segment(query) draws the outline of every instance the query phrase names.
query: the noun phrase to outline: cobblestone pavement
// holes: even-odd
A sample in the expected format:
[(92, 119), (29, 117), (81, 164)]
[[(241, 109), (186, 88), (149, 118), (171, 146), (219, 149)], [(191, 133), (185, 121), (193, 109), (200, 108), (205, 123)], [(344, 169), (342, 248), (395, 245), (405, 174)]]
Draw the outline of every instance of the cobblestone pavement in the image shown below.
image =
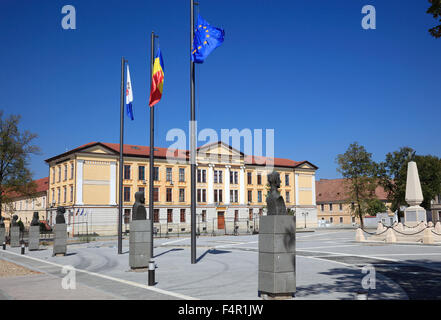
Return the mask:
[[(258, 235), (232, 236), (198, 237), (197, 264), (190, 264), (190, 238), (155, 239), (156, 286), (147, 287), (147, 272), (131, 272), (128, 263), (128, 241), (123, 241), (123, 254), (117, 255), (117, 242), (113, 240), (68, 245), (68, 255), (64, 257), (52, 257), (51, 247), (21, 255), (18, 250), (9, 248), (5, 251), (0, 251), (0, 259), (4, 259), (40, 272), (42, 276), (51, 277), (52, 281), (47, 281), (57, 290), (63, 290), (60, 283), (65, 275), (62, 272), (63, 266), (72, 266), (76, 271), (77, 288), (87, 287), (88, 291), (83, 294), (78, 294), (79, 290), (60, 291), (60, 299), (70, 295), (74, 298), (80, 296), (84, 299), (188, 299), (253, 300), (257, 299), (258, 243)], [(368, 293), (368, 299), (441, 299), (441, 293), (441, 246), (355, 243), (355, 230), (317, 230), (316, 232), (298, 233), (296, 245), (297, 249), (296, 266), (297, 291), (295, 299), (322, 300), (355, 299), (360, 292)], [(15, 298), (18, 291), (17, 287), (26, 287), (25, 277), (15, 284), (0, 279), (0, 289), (4, 298)], [(37, 286), (28, 288), (27, 292), (17, 296), (41, 299)], [(374, 275), (375, 288), (363, 288), (363, 281), (368, 274)]]

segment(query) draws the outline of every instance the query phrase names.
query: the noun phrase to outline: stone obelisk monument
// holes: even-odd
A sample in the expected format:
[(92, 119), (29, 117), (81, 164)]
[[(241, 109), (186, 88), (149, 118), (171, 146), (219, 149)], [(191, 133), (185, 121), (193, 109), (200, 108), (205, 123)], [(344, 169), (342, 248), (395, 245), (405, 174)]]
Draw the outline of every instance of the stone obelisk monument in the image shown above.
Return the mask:
[(410, 161), (408, 164), (405, 199), (409, 206), (409, 207), (405, 209), (404, 216), (406, 226), (413, 226), (417, 225), (422, 222), (427, 222), (426, 210), (420, 206), (420, 205), (424, 199), (423, 196), (416, 162)]
[(279, 174), (275, 171), (268, 175), (268, 182), (271, 188), (267, 197), (267, 216), (262, 216), (260, 222), (259, 238), (258, 245), (259, 249), (258, 264), (258, 295), (270, 299), (289, 299), (294, 296), (296, 289), (296, 271), (295, 267), (296, 263), (295, 245), (296, 231), (296, 221), (295, 216), (288, 215), (283, 197), (279, 194), (280, 183), (281, 183)]
[(135, 203), (132, 210), (132, 220), (130, 224), (129, 247), (129, 264), (131, 269), (148, 268), (151, 254), (151, 226), (150, 221), (147, 217), (147, 213), (144, 205), (145, 201), (144, 192), (137, 192), (135, 195)]

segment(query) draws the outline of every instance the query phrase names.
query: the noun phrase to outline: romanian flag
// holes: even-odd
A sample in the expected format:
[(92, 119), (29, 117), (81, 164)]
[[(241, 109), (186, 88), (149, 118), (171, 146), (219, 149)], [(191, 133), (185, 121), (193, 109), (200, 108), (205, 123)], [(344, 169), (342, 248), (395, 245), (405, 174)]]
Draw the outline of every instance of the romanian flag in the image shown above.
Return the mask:
[(151, 87), (151, 91), (150, 95), (149, 106), (152, 107), (159, 102), (162, 96), (164, 79), (164, 64), (161, 52), (159, 48), (156, 54), (153, 67)]

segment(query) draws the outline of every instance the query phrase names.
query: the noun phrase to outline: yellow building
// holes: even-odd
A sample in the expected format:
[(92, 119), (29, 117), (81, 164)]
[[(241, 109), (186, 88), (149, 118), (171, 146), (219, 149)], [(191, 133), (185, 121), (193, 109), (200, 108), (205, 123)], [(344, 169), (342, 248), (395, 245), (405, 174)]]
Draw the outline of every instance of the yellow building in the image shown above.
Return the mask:
[[(258, 227), (258, 217), (265, 213), (267, 186), (267, 173), (273, 170), (262, 163), (263, 157), (248, 156), (222, 142), (199, 147), (197, 157), (197, 225), (200, 232), (229, 232), (237, 225), (241, 231), (251, 231)], [(66, 206), (66, 220), (74, 234), (87, 223), (89, 231), (99, 234), (117, 234), (119, 183), (119, 144), (92, 142), (46, 160), (49, 166), (49, 181), (48, 202), (51, 208), (51, 221), (55, 220), (55, 210), (57, 206)], [(155, 227), (161, 232), (190, 232), (190, 166), (188, 162), (188, 151), (179, 151), (180, 157), (167, 158), (167, 148), (155, 148), (154, 195), (154, 217)], [(274, 158), (274, 169), (279, 172), (282, 181), (280, 191), (285, 200), (287, 208), (294, 209), (298, 212), (307, 212), (307, 227), (317, 227), (317, 219), (315, 199), (315, 172), (318, 168), (307, 161), (298, 162), (287, 159)], [(124, 162), (123, 199), (124, 221), (123, 231), (128, 229), (135, 192), (144, 191), (148, 210), (149, 147), (130, 145), (124, 145)], [(298, 220), (298, 224), (303, 226), (303, 221)]]
[(47, 193), (49, 186), (48, 177), (40, 179), (34, 181), (36, 186), (35, 193), (31, 195), (26, 195), (14, 193), (10, 194), (11, 202), (7, 204), (3, 205), (2, 212), (4, 212), (5, 223), (8, 228), (13, 215), (17, 215), (19, 219), (23, 222), (26, 227), (30, 225), (34, 213), (38, 212), (39, 216), (39, 220), (46, 220), (47, 218), (46, 214), (47, 204)]
[[(353, 216), (351, 208), (354, 204), (348, 202), (348, 189), (344, 179), (320, 179), (316, 184), (317, 196), (316, 200), (317, 206), (317, 216), (319, 225), (327, 224), (336, 225), (349, 225), (356, 224), (360, 225), (360, 219)], [(388, 208), (388, 214), (393, 215), (389, 208), (391, 204), (387, 202), (387, 194), (381, 186), (378, 186), (375, 191), (376, 198), (383, 201)]]

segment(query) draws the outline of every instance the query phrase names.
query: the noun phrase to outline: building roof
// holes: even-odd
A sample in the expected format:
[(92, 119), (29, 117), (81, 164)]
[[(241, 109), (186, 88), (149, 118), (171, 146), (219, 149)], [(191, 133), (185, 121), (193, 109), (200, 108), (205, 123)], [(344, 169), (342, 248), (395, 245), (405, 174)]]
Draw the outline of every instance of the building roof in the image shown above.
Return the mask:
[[(32, 181), (35, 183), (36, 187), (35, 193), (34, 194), (45, 192), (49, 189), (49, 178), (47, 177), (44, 178)], [(23, 194), (13, 191), (12, 191), (8, 193), (8, 195), (10, 198), (14, 198), (26, 196), (27, 195)]]
[[(306, 163), (313, 167), (314, 169), (318, 169), (318, 167), (307, 161), (294, 161), (289, 159), (277, 158), (271, 158), (259, 156), (253, 156), (245, 155), (239, 151), (244, 157), (245, 163), (251, 165), (264, 165), (268, 159), (274, 159), (274, 166), (283, 167), (290, 167), (294, 168)], [(101, 145), (119, 155), (120, 144), (116, 143), (96, 142), (91, 142), (46, 160), (47, 163), (57, 159), (94, 146)], [(144, 146), (123, 144), (123, 152), (124, 156), (146, 157), (150, 157), (150, 146)], [(176, 159), (182, 159), (189, 160), (190, 154), (189, 150), (181, 150), (177, 149), (172, 156)], [(156, 158), (167, 158), (167, 148), (155, 147), (154, 156)], [(224, 144), (231, 149), (235, 149), (228, 145), (220, 141), (209, 145)], [(210, 145), (205, 146), (199, 147), (198, 150), (205, 147)]]
[[(316, 203), (331, 202), (340, 202), (348, 200), (348, 187), (346, 183), (347, 179), (323, 179), (316, 181)], [(379, 200), (387, 200), (387, 194), (382, 186), (377, 186), (375, 192), (376, 195)]]

